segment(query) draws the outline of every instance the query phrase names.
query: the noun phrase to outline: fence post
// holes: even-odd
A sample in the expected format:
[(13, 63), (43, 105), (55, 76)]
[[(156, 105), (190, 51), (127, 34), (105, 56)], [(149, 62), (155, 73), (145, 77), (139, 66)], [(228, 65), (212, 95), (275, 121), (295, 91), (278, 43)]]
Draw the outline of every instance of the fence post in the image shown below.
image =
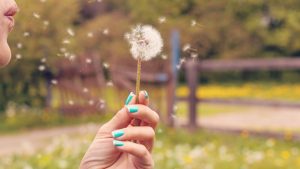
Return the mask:
[(178, 75), (177, 65), (179, 64), (180, 56), (180, 35), (178, 31), (177, 30), (173, 30), (171, 33), (171, 46), (172, 50), (171, 67), (171, 73), (170, 78), (168, 83), (167, 94), (167, 113), (168, 113), (167, 117), (167, 121), (169, 126), (174, 126), (174, 114), (175, 116), (174, 110), (174, 106), (176, 103), (176, 95), (175, 95), (177, 83)]
[(186, 77), (188, 85), (189, 91), (188, 99), (189, 111), (189, 122), (188, 126), (194, 128), (192, 127), (197, 127), (197, 104), (198, 100), (196, 94), (197, 87), (198, 83), (198, 77), (196, 63), (194, 60), (188, 60), (185, 67), (186, 69)]

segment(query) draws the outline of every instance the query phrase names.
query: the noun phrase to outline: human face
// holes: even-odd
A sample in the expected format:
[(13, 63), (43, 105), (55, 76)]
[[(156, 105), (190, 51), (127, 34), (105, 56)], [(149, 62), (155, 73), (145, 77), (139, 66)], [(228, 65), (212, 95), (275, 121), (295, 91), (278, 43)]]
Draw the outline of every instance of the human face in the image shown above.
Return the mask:
[(3, 67), (9, 63), (11, 56), (11, 51), (9, 46), (7, 42), (8, 35), (12, 30), (14, 26), (14, 15), (17, 13), (18, 9), (17, 5), (15, 1), (16, 0), (0, 0), (0, 67)]

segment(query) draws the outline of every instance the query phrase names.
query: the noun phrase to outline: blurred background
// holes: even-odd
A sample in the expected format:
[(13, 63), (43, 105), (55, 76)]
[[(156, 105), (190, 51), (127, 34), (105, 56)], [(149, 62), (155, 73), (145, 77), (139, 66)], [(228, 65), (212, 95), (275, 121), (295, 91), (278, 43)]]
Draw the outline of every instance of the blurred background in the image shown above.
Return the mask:
[(300, 0), (210, 0), (122, 0), (16, 0), (21, 10), (16, 18), (16, 25), (9, 40), (14, 55), (11, 64), (0, 71), (0, 168), (33, 169), (78, 168), (81, 159), (99, 127), (108, 120), (122, 107), (129, 92), (135, 90), (136, 62), (131, 56), (124, 34), (137, 24), (150, 24), (160, 31), (164, 40), (164, 50), (156, 59), (142, 64), (142, 88), (150, 92), (151, 106), (161, 115), (161, 124), (157, 130), (157, 139), (153, 154), (157, 169), (289, 169), (300, 168), (300, 16)]

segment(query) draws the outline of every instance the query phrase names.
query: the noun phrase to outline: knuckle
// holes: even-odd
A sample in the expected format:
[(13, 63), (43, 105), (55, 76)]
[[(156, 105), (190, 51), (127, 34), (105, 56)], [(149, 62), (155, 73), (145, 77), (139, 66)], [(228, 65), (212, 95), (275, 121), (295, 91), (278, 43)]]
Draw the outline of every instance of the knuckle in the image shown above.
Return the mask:
[(141, 156), (146, 157), (148, 156), (148, 151), (146, 147), (144, 146), (142, 146), (141, 152)]

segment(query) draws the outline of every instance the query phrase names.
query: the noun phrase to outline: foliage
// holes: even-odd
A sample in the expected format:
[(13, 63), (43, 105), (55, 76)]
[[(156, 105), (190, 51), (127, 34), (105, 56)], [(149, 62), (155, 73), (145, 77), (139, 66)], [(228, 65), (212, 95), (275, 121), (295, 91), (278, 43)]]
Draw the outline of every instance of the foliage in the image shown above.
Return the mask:
[[(300, 16), (300, 2), (293, 0), (280, 1), (276, 0), (271, 1), (251, 0), (240, 1), (234, 0), (213, 0), (209, 1), (201, 0), (154, 0), (150, 1), (144, 0), (132, 0), (120, 1), (116, 0), (106, 1), (92, 1), (66, 0), (58, 2), (54, 0), (41, 1), (37, 0), (28, 0), (24, 1), (18, 0), (21, 10), (16, 19), (16, 27), (10, 38), (10, 43), (13, 49), (13, 55), (21, 59), (14, 59), (12, 63), (8, 68), (1, 70), (0, 99), (0, 111), (4, 109), (7, 103), (11, 100), (17, 103), (40, 107), (44, 106), (44, 100), (47, 93), (44, 79), (51, 74), (56, 74), (56, 64), (61, 58), (74, 56), (82, 54), (99, 53), (102, 61), (111, 62), (117, 58), (130, 56), (128, 46), (124, 39), (124, 33), (129, 31), (130, 27), (139, 23), (154, 25), (162, 34), (166, 47), (163, 53), (170, 56), (170, 32), (174, 29), (180, 30), (182, 46), (189, 44), (198, 53), (200, 58), (218, 58), (222, 59), (235, 58), (296, 56), (300, 53), (300, 44), (297, 38), (300, 32), (299, 20)], [(284, 77), (286, 73), (270, 73), (258, 72), (257, 77), (276, 79), (279, 75)], [(257, 76), (246, 72), (239, 73), (233, 72), (233, 79), (243, 80), (248, 77), (255, 77)], [(211, 74), (204, 80), (208, 81), (223, 80), (231, 76)], [(299, 79), (299, 72), (294, 72), (295, 76), (288, 77), (287, 79)], [(87, 16), (82, 13), (87, 10), (95, 14)], [(190, 57), (190, 53), (182, 52), (182, 57)], [(48, 59), (45, 63), (40, 60), (44, 58)], [(39, 71), (39, 67), (45, 69), (45, 71)], [(164, 22), (159, 21), (164, 18)]]

